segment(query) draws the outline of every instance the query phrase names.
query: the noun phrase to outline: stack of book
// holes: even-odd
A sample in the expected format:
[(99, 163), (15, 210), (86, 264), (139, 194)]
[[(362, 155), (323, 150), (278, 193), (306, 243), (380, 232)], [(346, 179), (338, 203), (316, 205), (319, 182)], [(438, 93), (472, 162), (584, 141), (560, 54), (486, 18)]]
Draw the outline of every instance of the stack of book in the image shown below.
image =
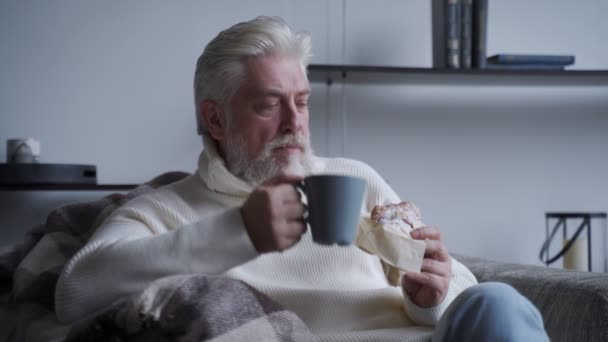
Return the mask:
[(575, 59), (574, 55), (565, 55), (499, 54), (486, 58), (486, 46), (488, 26), (488, 0), (432, 0), (433, 28), (433, 64), (435, 68), (462, 69), (479, 68), (500, 69), (541, 70), (563, 70), (566, 66), (574, 64)]
[(486, 46), (488, 7), (488, 0), (433, 0), (432, 4), (433, 18), (433, 63), (435, 67), (455, 69), (481, 68), (485, 67), (486, 59)]
[(575, 60), (575, 56), (571, 55), (540, 55), (518, 54), (499, 54), (488, 57), (486, 67), (493, 69), (505, 69), (536, 70), (563, 70), (566, 66), (574, 64)]

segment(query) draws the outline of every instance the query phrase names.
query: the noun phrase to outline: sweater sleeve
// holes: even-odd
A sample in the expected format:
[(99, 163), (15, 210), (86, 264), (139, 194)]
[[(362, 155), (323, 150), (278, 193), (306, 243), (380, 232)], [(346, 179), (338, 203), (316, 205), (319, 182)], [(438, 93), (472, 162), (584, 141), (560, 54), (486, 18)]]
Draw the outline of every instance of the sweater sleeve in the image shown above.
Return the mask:
[(210, 215), (197, 222), (183, 227), (158, 234), (153, 233), (151, 228), (135, 217), (127, 215), (117, 215), (110, 217), (83, 248), (68, 262), (58, 281), (56, 289), (56, 312), (59, 320), (68, 323), (99, 311), (123, 296), (143, 290), (149, 283), (161, 277), (183, 273), (195, 273), (218, 274), (255, 258), (258, 254), (246, 231), (238, 208), (233, 208), (216, 215)]
[(407, 315), (415, 322), (422, 325), (435, 326), (447, 308), (458, 295), (466, 289), (478, 283), (474, 275), (463, 264), (452, 258), (452, 275), (447, 293), (442, 303), (434, 307), (426, 308), (421, 308), (411, 301), (409, 297), (402, 288), (403, 294), (405, 301), (405, 310)]

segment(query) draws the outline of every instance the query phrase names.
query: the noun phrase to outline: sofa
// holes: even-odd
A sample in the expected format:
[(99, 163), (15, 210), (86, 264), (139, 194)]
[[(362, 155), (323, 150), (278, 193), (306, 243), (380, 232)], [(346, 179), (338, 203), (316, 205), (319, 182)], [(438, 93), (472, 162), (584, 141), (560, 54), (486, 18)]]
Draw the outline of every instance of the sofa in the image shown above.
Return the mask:
[(511, 285), (531, 301), (541, 312), (547, 332), (552, 341), (608, 341), (608, 273), (596, 273), (584, 272), (494, 261), (489, 259), (456, 254), (454, 256), (469, 268), (480, 282), (494, 281), (507, 283)]
[[(307, 341), (315, 340), (297, 316), (283, 309), (246, 284), (234, 280), (200, 275), (188, 275), (161, 280), (142, 293), (119, 302), (99, 316), (68, 327), (59, 323), (54, 312), (54, 291), (57, 279), (66, 261), (81, 248), (105, 217), (130, 199), (187, 176), (184, 172), (174, 172), (161, 175), (125, 194), (113, 194), (95, 201), (71, 204), (57, 208), (49, 214), (46, 222), (30, 229), (24, 240), (20, 244), (0, 249), (0, 341), (83, 341), (133, 340), (134, 336), (147, 336), (142, 340), (166, 340), (158, 337), (196, 331), (199, 335), (194, 340), (204, 340), (215, 336), (214, 341), (222, 341), (218, 334), (225, 336), (247, 335), (252, 327), (251, 321), (259, 322), (260, 329), (270, 329), (267, 336), (275, 336), (276, 331), (290, 331), (287, 340)], [(467, 266), (480, 282), (503, 282), (511, 285), (535, 304), (542, 314), (547, 331), (552, 341), (608, 341), (608, 274), (581, 272), (494, 261), (484, 258), (456, 254), (452, 255)], [(212, 322), (222, 321), (222, 317), (215, 317), (218, 303), (225, 299), (229, 287), (233, 296), (247, 301), (260, 310), (250, 310), (243, 316), (242, 310), (228, 311), (230, 325), (212, 326)], [(141, 307), (150, 296), (163, 295), (167, 293), (176, 293), (181, 295), (153, 302), (165, 303), (163, 307), (148, 306), (151, 315), (142, 315)], [(201, 331), (200, 326), (214, 328), (207, 331)], [(233, 303), (226, 303), (226, 308), (234, 307)], [(197, 298), (195, 302), (183, 298)], [(150, 334), (158, 338), (149, 339)]]

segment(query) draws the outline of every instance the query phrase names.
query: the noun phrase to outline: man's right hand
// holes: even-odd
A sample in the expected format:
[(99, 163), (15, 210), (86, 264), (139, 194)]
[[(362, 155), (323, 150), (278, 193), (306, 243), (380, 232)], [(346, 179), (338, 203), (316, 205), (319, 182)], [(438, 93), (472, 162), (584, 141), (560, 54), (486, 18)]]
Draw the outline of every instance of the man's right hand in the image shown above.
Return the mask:
[(240, 210), (246, 229), (255, 248), (261, 253), (276, 251), (282, 251), (291, 247), (297, 243), (306, 230), (306, 224), (303, 218), (305, 208), (300, 199), (300, 195), (292, 184), (303, 179), (299, 178), (280, 175), (261, 185), (252, 192)]

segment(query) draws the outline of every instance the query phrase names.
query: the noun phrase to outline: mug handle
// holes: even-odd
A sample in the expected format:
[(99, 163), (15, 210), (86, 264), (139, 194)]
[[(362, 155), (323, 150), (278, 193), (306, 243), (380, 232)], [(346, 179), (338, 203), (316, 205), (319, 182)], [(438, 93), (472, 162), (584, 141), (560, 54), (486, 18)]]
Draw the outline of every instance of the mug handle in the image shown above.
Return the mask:
[[(303, 219), (306, 223), (310, 223), (309, 220), (309, 212), (307, 203), (308, 201), (306, 194), (306, 190), (305, 186), (304, 181), (301, 181), (293, 184), (294, 187), (299, 196), (300, 201), (304, 207), (304, 210)], [(306, 202), (302, 199), (306, 197)]]

